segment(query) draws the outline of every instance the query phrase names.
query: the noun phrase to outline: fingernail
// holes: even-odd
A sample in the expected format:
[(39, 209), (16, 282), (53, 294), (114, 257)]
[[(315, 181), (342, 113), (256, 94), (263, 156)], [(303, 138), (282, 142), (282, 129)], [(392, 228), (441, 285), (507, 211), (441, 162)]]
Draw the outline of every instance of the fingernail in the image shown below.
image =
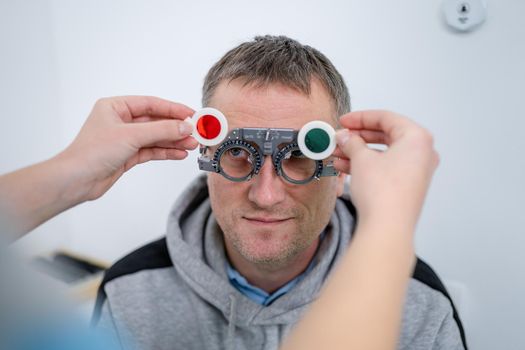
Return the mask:
[(336, 140), (338, 144), (338, 145), (342, 146), (350, 139), (350, 135), (351, 135), (348, 129), (343, 129), (336, 132)]
[(187, 122), (183, 121), (184, 122), (179, 123), (179, 131), (181, 135), (190, 135), (193, 131), (193, 126)]

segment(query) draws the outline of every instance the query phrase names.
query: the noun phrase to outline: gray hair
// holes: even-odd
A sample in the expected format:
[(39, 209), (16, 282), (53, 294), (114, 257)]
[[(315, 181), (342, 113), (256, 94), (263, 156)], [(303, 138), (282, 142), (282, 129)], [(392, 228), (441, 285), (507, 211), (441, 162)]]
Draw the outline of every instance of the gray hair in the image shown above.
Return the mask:
[(230, 50), (217, 62), (211, 67), (204, 80), (202, 100), (203, 106), (208, 106), (217, 86), (223, 81), (231, 81), (241, 78), (246, 85), (253, 84), (259, 88), (274, 83), (280, 83), (286, 86), (297, 90), (307, 95), (311, 93), (311, 80), (315, 77), (322, 83), (333, 100), (337, 117), (349, 112), (351, 108), (349, 92), (343, 78), (327, 57), (316, 49), (284, 36), (256, 36), (253, 41), (245, 42)]

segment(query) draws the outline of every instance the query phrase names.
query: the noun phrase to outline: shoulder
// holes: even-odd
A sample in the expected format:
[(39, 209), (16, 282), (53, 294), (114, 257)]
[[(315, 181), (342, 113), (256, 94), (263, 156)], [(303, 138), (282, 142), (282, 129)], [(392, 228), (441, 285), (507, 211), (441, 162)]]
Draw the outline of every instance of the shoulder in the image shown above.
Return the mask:
[[(436, 342), (444, 342), (440, 337), (455, 335), (455, 341), (460, 341), (465, 349), (467, 348), (463, 326), (453, 301), (441, 280), (432, 268), (424, 261), (418, 258), (407, 293), (405, 305), (403, 324), (403, 338), (411, 343), (421, 341), (425, 338), (434, 338)], [(453, 331), (446, 331), (449, 329)]]
[[(405, 339), (409, 339), (426, 331), (435, 332), (436, 337), (438, 332), (444, 332), (443, 327), (447, 328), (452, 328), (465, 349), (467, 348), (464, 329), (456, 308), (452, 299), (441, 280), (431, 266), (418, 257), (407, 293), (403, 323), (403, 331)], [(351, 200), (348, 191), (340, 198), (345, 205), (348, 211), (357, 223), (359, 219), (357, 211)]]
[(116, 262), (106, 271), (102, 284), (104, 284), (112, 280), (121, 276), (134, 273), (143, 270), (160, 268), (173, 266), (172, 262), (167, 249), (166, 236), (160, 239), (143, 246), (132, 252)]
[(166, 237), (164, 237), (137, 249), (116, 262), (106, 271), (98, 291), (92, 322), (96, 323), (100, 317), (103, 305), (107, 298), (106, 286), (116, 280), (142, 271), (160, 269), (172, 267), (173, 263), (171, 259), (167, 248)]

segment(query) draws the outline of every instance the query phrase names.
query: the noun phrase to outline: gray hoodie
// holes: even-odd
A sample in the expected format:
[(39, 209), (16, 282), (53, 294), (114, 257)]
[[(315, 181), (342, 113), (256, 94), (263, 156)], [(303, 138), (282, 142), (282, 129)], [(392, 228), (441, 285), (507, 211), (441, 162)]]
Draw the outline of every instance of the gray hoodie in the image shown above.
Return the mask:
[[(323, 240), (314, 258), (314, 266), (303, 279), (288, 292), (267, 306), (259, 305), (242, 294), (230, 284), (226, 271), (226, 259), (222, 234), (211, 210), (205, 176), (200, 176), (188, 187), (175, 204), (169, 216), (166, 237), (142, 247), (119, 261), (107, 272), (100, 290), (93, 320), (100, 327), (112, 333), (123, 348), (157, 349), (277, 349), (282, 340), (317, 296), (325, 280), (349, 244), (355, 221), (355, 211), (348, 198), (338, 200)], [(445, 289), (430, 267), (419, 260), (413, 278), (410, 282), (404, 310), (402, 331), (398, 349), (464, 349), (464, 336), (460, 320)]]

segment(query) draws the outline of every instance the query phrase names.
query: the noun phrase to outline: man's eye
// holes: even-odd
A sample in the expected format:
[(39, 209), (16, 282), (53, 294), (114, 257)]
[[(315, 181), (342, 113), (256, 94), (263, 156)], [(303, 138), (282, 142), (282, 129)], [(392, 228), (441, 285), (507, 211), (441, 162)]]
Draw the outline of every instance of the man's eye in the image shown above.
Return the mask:
[(240, 148), (233, 148), (228, 151), (230, 156), (234, 158), (246, 158), (247, 156), (247, 152), (244, 150)]
[(294, 157), (299, 158), (303, 158), (305, 157), (303, 153), (299, 150), (294, 150), (291, 152), (291, 156)]

